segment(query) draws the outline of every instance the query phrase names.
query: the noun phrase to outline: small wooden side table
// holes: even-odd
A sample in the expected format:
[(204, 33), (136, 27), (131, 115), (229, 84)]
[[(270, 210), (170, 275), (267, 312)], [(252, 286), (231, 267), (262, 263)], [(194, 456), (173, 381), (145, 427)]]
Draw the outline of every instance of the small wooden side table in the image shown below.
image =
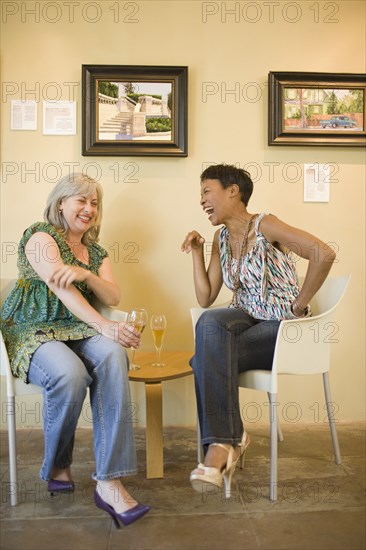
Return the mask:
[(194, 353), (190, 352), (163, 352), (161, 358), (162, 362), (166, 363), (166, 367), (153, 367), (152, 364), (156, 359), (156, 352), (138, 352), (136, 354), (136, 363), (140, 366), (140, 370), (129, 370), (129, 379), (132, 381), (145, 383), (146, 401), (146, 457), (147, 479), (163, 478), (164, 474), (163, 463), (163, 433), (162, 382), (194, 374), (188, 362)]

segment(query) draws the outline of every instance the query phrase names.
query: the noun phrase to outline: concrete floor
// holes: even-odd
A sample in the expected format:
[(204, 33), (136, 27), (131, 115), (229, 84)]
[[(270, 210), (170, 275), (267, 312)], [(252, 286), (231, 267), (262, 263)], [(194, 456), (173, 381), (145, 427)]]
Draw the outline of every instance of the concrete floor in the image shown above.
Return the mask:
[(219, 492), (204, 496), (192, 491), (188, 479), (190, 471), (196, 464), (195, 432), (191, 429), (165, 429), (165, 478), (160, 480), (145, 480), (145, 443), (143, 429), (135, 430), (140, 472), (138, 476), (126, 480), (126, 484), (137, 499), (152, 506), (150, 513), (138, 522), (118, 531), (104, 512), (96, 508), (92, 499), (94, 483), (90, 476), (93, 471), (92, 432), (86, 429), (79, 429), (77, 433), (73, 472), (77, 491), (71, 495), (48, 496), (44, 482), (39, 481), (38, 472), (42, 458), (43, 436), (40, 430), (18, 430), (20, 505), (10, 508), (6, 491), (8, 479), (7, 434), (3, 431), (1, 448), (2, 512), (0, 546), (2, 550), (143, 550), (147, 549), (168, 550), (255, 550), (365, 550), (365, 435), (364, 424), (352, 424), (341, 424), (337, 427), (342, 455), (342, 464), (337, 466), (333, 461), (329, 431), (326, 424), (296, 425), (287, 424), (282, 426), (285, 439), (279, 446), (279, 500), (275, 503), (268, 501), (269, 452), (268, 426), (252, 425), (248, 427), (252, 442), (247, 452), (244, 470), (238, 469), (235, 475), (236, 494), (227, 502)]

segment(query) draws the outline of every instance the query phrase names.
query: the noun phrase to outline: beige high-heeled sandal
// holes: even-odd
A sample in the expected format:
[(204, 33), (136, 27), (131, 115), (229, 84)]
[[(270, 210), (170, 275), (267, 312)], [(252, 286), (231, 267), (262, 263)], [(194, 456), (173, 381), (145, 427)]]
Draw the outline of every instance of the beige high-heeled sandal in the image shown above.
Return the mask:
[(235, 450), (232, 446), (228, 448), (224, 445), (219, 443), (213, 443), (210, 445), (220, 447), (226, 450), (228, 454), (227, 464), (220, 470), (215, 467), (210, 467), (200, 463), (196, 469), (203, 470), (204, 473), (192, 472), (190, 476), (190, 481), (193, 488), (198, 492), (203, 494), (207, 487), (210, 486), (221, 488), (223, 480), (225, 484), (225, 497), (228, 499), (231, 495), (231, 483), (235, 470), (237, 464), (240, 459), (242, 469), (244, 465), (244, 457), (246, 449), (250, 442), (249, 436), (244, 431), (242, 441), (239, 445), (240, 451), (238, 456), (233, 460)]
[[(221, 472), (218, 468), (206, 466), (200, 462), (195, 469), (203, 470), (203, 473), (192, 471), (190, 477), (190, 481), (192, 486), (194, 490), (203, 494), (208, 486), (213, 486), (221, 488), (223, 478), (223, 474), (225, 467)], [(223, 448), (229, 452), (225, 446), (218, 443), (213, 443), (214, 446), (219, 446)]]

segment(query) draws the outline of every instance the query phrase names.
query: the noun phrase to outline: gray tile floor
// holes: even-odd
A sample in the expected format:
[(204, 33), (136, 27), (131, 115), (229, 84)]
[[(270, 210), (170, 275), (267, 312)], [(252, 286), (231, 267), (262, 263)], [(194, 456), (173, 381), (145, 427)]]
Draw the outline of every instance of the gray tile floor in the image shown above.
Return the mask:
[(168, 550), (256, 550), (365, 550), (365, 425), (358, 423), (337, 425), (342, 455), (342, 464), (337, 466), (333, 461), (329, 432), (326, 424), (304, 425), (282, 425), (285, 439), (279, 446), (279, 500), (274, 503), (268, 500), (269, 451), (268, 426), (251, 425), (249, 430), (252, 442), (247, 452), (244, 470), (238, 469), (235, 475), (235, 495), (227, 502), (219, 491), (204, 495), (193, 492), (188, 481), (189, 474), (196, 462), (195, 430), (170, 428), (165, 430), (165, 478), (160, 480), (145, 480), (145, 442), (143, 429), (136, 430), (136, 437), (140, 475), (126, 480), (126, 485), (139, 500), (152, 506), (150, 513), (138, 522), (118, 531), (108, 516), (94, 506), (92, 497), (94, 483), (90, 477), (93, 469), (92, 432), (86, 429), (78, 429), (73, 471), (77, 491), (72, 495), (48, 496), (44, 483), (37, 478), (42, 455), (43, 436), (40, 430), (18, 430), (18, 450), (20, 489), (20, 505), (14, 508), (10, 507), (6, 491), (8, 479), (7, 432), (1, 433), (1, 475), (2, 487), (1, 510), (1, 550), (143, 550), (147, 549)]

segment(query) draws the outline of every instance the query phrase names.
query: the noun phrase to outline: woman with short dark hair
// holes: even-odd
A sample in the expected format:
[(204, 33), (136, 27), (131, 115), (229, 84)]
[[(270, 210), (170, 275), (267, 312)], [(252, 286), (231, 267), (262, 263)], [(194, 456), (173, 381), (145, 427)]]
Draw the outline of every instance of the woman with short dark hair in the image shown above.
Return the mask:
[[(221, 226), (215, 233), (209, 265), (206, 269), (203, 250), (205, 239), (195, 230), (188, 233), (182, 245), (182, 251), (192, 253), (196, 296), (200, 306), (207, 308), (215, 301), (223, 283), (233, 292), (229, 308), (211, 308), (202, 314), (196, 325), (195, 354), (191, 362), (194, 372), (198, 413), (205, 455), (204, 464), (199, 464), (190, 477), (193, 488), (201, 492), (207, 486), (220, 487), (225, 480), (226, 496), (230, 496), (230, 486), (237, 462), (249, 444), (249, 438), (243, 427), (239, 407), (238, 374), (246, 370), (260, 369), (271, 370), (278, 328), (281, 320), (311, 315), (309, 302), (325, 280), (335, 258), (335, 253), (330, 247), (309, 233), (287, 225), (271, 214), (252, 214), (246, 209), (253, 190), (252, 180), (245, 170), (229, 165), (222, 164), (209, 166), (201, 175), (201, 206), (213, 226)], [(289, 252), (293, 252), (309, 261), (304, 283), (300, 289), (294, 262)]]

